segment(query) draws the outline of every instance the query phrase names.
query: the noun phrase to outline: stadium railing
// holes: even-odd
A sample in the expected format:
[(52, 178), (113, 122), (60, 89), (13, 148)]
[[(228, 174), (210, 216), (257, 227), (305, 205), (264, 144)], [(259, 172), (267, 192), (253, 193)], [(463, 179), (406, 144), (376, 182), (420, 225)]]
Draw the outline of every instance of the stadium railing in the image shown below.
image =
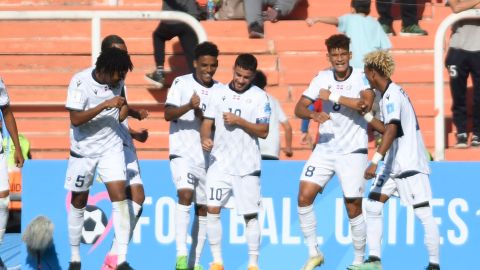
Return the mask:
[(132, 10), (112, 11), (102, 11), (79, 10), (75, 11), (0, 11), (0, 20), (85, 20), (91, 20), (91, 25), (92, 29), (91, 34), (92, 60), (92, 64), (94, 64), (100, 52), (101, 40), (100, 34), (101, 32), (101, 19), (130, 19), (134, 20), (143, 19), (172, 20), (184, 22), (192, 28), (196, 34), (200, 43), (207, 40), (207, 36), (206, 32), (198, 20), (186, 13), (175, 11), (136, 11)]
[(445, 35), (450, 26), (459, 20), (470, 18), (476, 18), (480, 19), (480, 9), (472, 9), (447, 16), (442, 22), (437, 29), (435, 37), (434, 50), (434, 89), (435, 101), (434, 105), (435, 113), (435, 160), (440, 161), (445, 159), (445, 126), (444, 103), (444, 76), (443, 72), (444, 64), (444, 49)]

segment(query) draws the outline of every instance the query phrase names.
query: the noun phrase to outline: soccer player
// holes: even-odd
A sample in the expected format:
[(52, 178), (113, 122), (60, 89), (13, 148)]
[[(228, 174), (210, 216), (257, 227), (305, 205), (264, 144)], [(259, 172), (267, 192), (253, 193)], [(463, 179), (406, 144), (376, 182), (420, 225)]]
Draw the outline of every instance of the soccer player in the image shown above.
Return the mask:
[[(167, 95), (165, 111), (165, 119), (170, 122), (170, 133), (169, 137), (170, 151), (170, 166), (174, 184), (177, 190), (178, 201), (175, 211), (177, 257), (176, 264), (176, 270), (183, 270), (190, 269), (201, 270), (200, 257), (206, 239), (207, 217), (206, 170), (208, 166), (208, 153), (202, 150), (200, 138), (200, 128), (204, 111), (208, 106), (209, 95), (221, 90), (221, 84), (213, 79), (215, 73), (218, 66), (218, 49), (216, 45), (210, 42), (198, 44), (194, 51), (195, 57), (194, 64), (195, 72), (178, 77), (174, 81)], [(193, 242), (191, 248), (189, 260), (187, 262), (187, 232), (190, 220), (191, 203), (195, 202), (195, 216), (192, 228), (192, 234)]]
[(380, 260), (381, 256), (381, 242), (383, 230), (383, 206), (390, 196), (397, 194), (404, 203), (413, 207), (415, 215), (420, 219), (425, 231), (425, 242), (429, 255), (429, 264), (427, 270), (439, 270), (439, 232), (429, 202), (432, 198), (429, 177), (430, 172), (425, 147), (413, 107), (406, 92), (398, 85), (392, 82), (390, 78), (394, 69), (394, 59), (387, 51), (377, 51), (365, 55), (365, 74), (371, 86), (382, 94), (380, 106), (383, 117), (383, 123), (376, 119), (372, 119), (371, 123), (373, 127), (383, 134), (383, 138), (374, 155), (370, 165), (365, 171), (365, 179), (375, 178), (378, 162), (384, 157), (384, 165), (373, 183), (365, 205), (367, 218), (367, 236), (369, 247), (369, 257), (359, 269), (382, 269)]
[[(143, 204), (145, 197), (142, 179), (141, 178), (137, 155), (132, 138), (140, 142), (145, 142), (148, 137), (148, 131), (145, 129), (135, 130), (129, 127), (127, 117), (119, 127), (119, 134), (122, 139), (126, 165), (126, 174), (127, 178), (126, 185), (126, 194), (130, 212), (130, 239), (141, 213)], [(105, 37), (101, 44), (102, 51), (114, 47), (128, 52), (125, 41), (120, 37), (116, 35), (110, 35)], [(117, 266), (118, 243), (115, 237), (111, 249), (105, 258), (102, 270), (114, 270)], [(128, 109), (128, 116), (141, 120), (145, 119), (148, 115), (148, 111), (144, 109), (136, 110), (130, 107)], [(124, 85), (123, 93), (122, 96), (126, 98), (126, 86)]]
[[(201, 129), (202, 146), (204, 150), (211, 151), (207, 179), (207, 196), (208, 214), (207, 233), (213, 258), (210, 270), (224, 270), (221, 248), (222, 228), (220, 217), (220, 211), (234, 193), (234, 199), (238, 215), (243, 215), (246, 225), (246, 237), (248, 245), (249, 260), (248, 265), (248, 270), (258, 270), (258, 260), (260, 241), (260, 227), (258, 219), (258, 212), (261, 201), (260, 186), (260, 170), (261, 156), (259, 147), (258, 138), (266, 138), (268, 134), (270, 113), (271, 109), (266, 93), (252, 84), (257, 68), (257, 60), (252, 54), (240, 54), (236, 59), (233, 69), (233, 80), (220, 91), (216, 91), (211, 97), (204, 115), (204, 119)], [(215, 125), (214, 140), (211, 139), (211, 129)]]
[(81, 269), (80, 248), (80, 242), (82, 230), (84, 223), (84, 214), (89, 192), (95, 173), (105, 184), (112, 203), (112, 211), (113, 223), (118, 249), (117, 270), (132, 269), (126, 261), (126, 257), (130, 231), (130, 217), (125, 189), (126, 171), (122, 140), (118, 133), (120, 122), (127, 118), (128, 108), (124, 99), (121, 95), (127, 72), (133, 70), (133, 65), (127, 52), (116, 48), (110, 48), (101, 52), (96, 62), (96, 66), (84, 70), (74, 75), (68, 88), (66, 107), (70, 115), (70, 137), (71, 147), (65, 183), (65, 188), (72, 192), (71, 204), (68, 216), (68, 225), (71, 250), (71, 256), (69, 270)]
[[(368, 149), (367, 122), (359, 112), (369, 111), (373, 103), (374, 93), (369, 88), (368, 82), (365, 78), (362, 70), (352, 68), (349, 64), (351, 53), (349, 49), (350, 39), (342, 34), (330, 36), (325, 42), (328, 50), (327, 55), (332, 67), (320, 72), (312, 81), (296, 105), (295, 112), (296, 116), (303, 119), (312, 119), (320, 124), (321, 133), (317, 144), (311, 156), (304, 166), (300, 179), (298, 198), (298, 209), (300, 225), (308, 248), (309, 258), (302, 269), (311, 270), (323, 263), (324, 257), (318, 248), (316, 232), (316, 218), (314, 213), (313, 204), (318, 193), (322, 193), (326, 185), (335, 173), (339, 177), (352, 233), (352, 239), (354, 251), (354, 259), (349, 269), (353, 269), (363, 262), (366, 242), (366, 231), (364, 218), (362, 214), (362, 199), (364, 191), (365, 181), (362, 173), (366, 167), (368, 159), (367, 154)], [(323, 112), (313, 112), (307, 108), (317, 99), (323, 100)]]
[[(10, 102), (6, 87), (2, 79), (0, 77), (0, 107), (6, 127), (14, 144), (15, 148), (14, 158), (16, 166), (19, 168), (23, 167), (24, 159), (21, 148), (15, 119), (10, 107)], [(7, 163), (7, 159), (4, 153), (4, 150), (2, 146), (2, 133), (0, 129), (0, 243), (2, 242), (5, 233), (6, 227), (8, 221), (9, 209), (8, 209), (10, 201), (9, 192), (10, 189)], [(1, 257), (0, 259), (0, 269), (6, 269)], [(0, 121), (1, 123), (1, 116)]]

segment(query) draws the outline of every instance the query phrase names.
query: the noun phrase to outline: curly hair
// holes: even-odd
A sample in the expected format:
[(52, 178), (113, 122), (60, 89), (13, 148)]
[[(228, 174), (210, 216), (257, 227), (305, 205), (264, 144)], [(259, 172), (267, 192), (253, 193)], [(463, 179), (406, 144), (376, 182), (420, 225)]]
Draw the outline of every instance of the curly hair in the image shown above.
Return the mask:
[(349, 51), (350, 41), (351, 41), (350, 38), (343, 34), (336, 34), (329, 37), (329, 38), (325, 40), (325, 45), (327, 46), (327, 50), (330, 52), (333, 49), (344, 49), (348, 51)]
[(197, 59), (202, 56), (209, 56), (218, 57), (219, 53), (219, 51), (217, 47), (214, 43), (210, 42), (204, 42), (197, 45), (194, 51), (195, 59)]
[(372, 69), (376, 71), (383, 76), (389, 78), (391, 77), (393, 73), (395, 68), (395, 64), (394, 60), (392, 56), (388, 51), (384, 50), (378, 50), (369, 53), (365, 55), (364, 60), (365, 66), (370, 69)]

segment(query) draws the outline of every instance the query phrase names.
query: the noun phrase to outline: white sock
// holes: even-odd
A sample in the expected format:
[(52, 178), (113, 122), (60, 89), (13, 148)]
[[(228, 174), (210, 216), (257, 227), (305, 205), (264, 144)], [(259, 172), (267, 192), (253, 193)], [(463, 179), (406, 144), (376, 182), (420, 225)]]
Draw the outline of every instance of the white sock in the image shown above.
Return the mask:
[(177, 204), (175, 210), (175, 228), (176, 242), (177, 256), (187, 256), (188, 252), (187, 245), (187, 234), (188, 228), (190, 221), (190, 213), (191, 205), (185, 206), (187, 205)]
[(112, 202), (112, 211), (113, 223), (117, 245), (118, 265), (126, 261), (126, 256), (128, 248), (128, 244), (130, 235), (130, 216), (128, 204), (127, 200)]
[[(140, 212), (142, 208), (143, 207), (134, 201), (127, 199), (128, 205), (129, 203), (130, 219), (130, 231), (129, 242), (133, 236), (133, 232), (140, 216), (139, 215)], [(116, 237), (114, 237), (111, 249), (109, 253), (114, 255), (118, 254), (118, 245)]]
[(195, 215), (191, 233), (192, 235), (192, 243), (190, 251), (189, 260), (189, 267), (193, 268), (196, 265), (200, 265), (200, 259), (206, 239), (207, 233), (207, 216), (199, 216)]
[(213, 214), (207, 213), (207, 234), (209, 242), (211, 247), (211, 251), (214, 263), (218, 263), (223, 264), (222, 254), (221, 250), (222, 232), (222, 227), (220, 218), (220, 214)]
[(260, 245), (260, 227), (257, 216), (248, 220), (248, 222), (246, 225), (246, 238), (248, 246), (249, 261), (248, 266), (258, 266), (259, 247)]
[(313, 204), (305, 207), (298, 207), (299, 220), (301, 229), (304, 235), (305, 241), (308, 248), (309, 256), (312, 257), (316, 256), (320, 253), (318, 247), (316, 231), (316, 219), (315, 214), (313, 210)]
[(10, 201), (10, 197), (8, 196), (7, 196), (3, 198), (0, 198), (0, 243), (2, 243), (6, 229), (7, 224), (9, 215), (9, 209), (8, 209)]
[(367, 233), (367, 240), (369, 247), (369, 256), (375, 256), (381, 259), (381, 245), (383, 234), (383, 211), (384, 203), (378, 201), (372, 200), (367, 200), (365, 206), (366, 211)]
[(362, 264), (364, 260), (366, 243), (366, 225), (365, 220), (362, 214), (352, 219), (350, 219), (350, 223), (352, 235), (352, 242), (354, 249), (354, 260), (352, 264), (355, 265)]
[(85, 207), (80, 209), (76, 208), (72, 205), (70, 205), (70, 211), (68, 215), (68, 224), (69, 240), (71, 248), (71, 257), (70, 262), (81, 262), (80, 253), (80, 244), (84, 222), (84, 217)]
[(424, 238), (424, 242), (427, 248), (429, 255), (429, 262), (432, 263), (439, 264), (439, 250), (440, 238), (439, 233), (438, 226), (434, 219), (431, 207), (427, 206), (428, 207), (423, 207), (415, 208), (414, 212), (421, 222), (424, 227), (425, 236)]

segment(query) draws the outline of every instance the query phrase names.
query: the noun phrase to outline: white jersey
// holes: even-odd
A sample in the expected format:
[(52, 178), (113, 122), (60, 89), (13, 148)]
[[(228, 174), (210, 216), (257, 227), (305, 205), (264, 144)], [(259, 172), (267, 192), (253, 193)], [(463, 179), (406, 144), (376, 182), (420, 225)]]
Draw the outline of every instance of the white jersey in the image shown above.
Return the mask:
[(384, 119), (384, 124), (399, 123), (397, 137), (393, 142), (385, 157), (385, 167), (391, 170), (392, 176), (398, 176), (406, 172), (418, 172), (428, 174), (430, 173), (428, 162), (425, 151), (425, 147), (414, 110), (407, 93), (398, 85), (392, 82), (388, 87), (382, 98), (380, 105)]
[(266, 139), (258, 138), (260, 146), (261, 154), (266, 156), (279, 158), (280, 152), (280, 123), (285, 123), (288, 119), (280, 105), (277, 99), (267, 93), (270, 102), (271, 110), (270, 120), (269, 127), (269, 133)]
[(210, 164), (217, 163), (218, 168), (222, 171), (228, 174), (242, 176), (251, 174), (260, 170), (261, 156), (257, 137), (250, 135), (241, 128), (235, 126), (225, 125), (223, 118), (223, 112), (231, 112), (251, 123), (264, 123), (268, 125), (271, 111), (269, 100), (264, 90), (252, 85), (245, 91), (240, 93), (233, 90), (229, 85), (225, 85), (223, 91), (217, 91), (212, 95), (204, 115), (205, 118), (213, 119), (215, 124), (215, 133), (213, 143), (213, 147), (210, 157)]
[[(0, 108), (5, 106), (9, 105), (10, 100), (7, 92), (6, 87), (2, 79), (0, 77)], [(1, 129), (0, 131), (0, 152), (3, 152), (3, 145), (1, 142), (3, 141)], [(1, 117), (0, 120), (1, 122)]]
[[(118, 134), (119, 124), (119, 108), (113, 108), (104, 110), (89, 121), (81, 125), (77, 126), (70, 125), (70, 132), (71, 152), (77, 156), (93, 158), (101, 156), (108, 151), (112, 151), (119, 152), (123, 151), (122, 141)], [(122, 80), (114, 89), (105, 84), (101, 84), (93, 78), (94, 66), (75, 74), (71, 80), (68, 90), (66, 108), (73, 111), (85, 111), (93, 108), (105, 101), (120, 95), (124, 84)]]
[[(200, 135), (201, 117), (195, 115), (194, 110), (190, 110), (177, 119), (170, 122), (169, 139), (169, 151), (170, 157), (182, 157), (190, 161), (192, 165), (206, 168), (208, 159), (208, 154), (202, 150)], [(172, 106), (179, 107), (189, 103), (192, 96), (195, 92), (200, 98), (200, 107), (203, 113), (208, 105), (209, 95), (221, 89), (222, 84), (215, 81), (212, 87), (206, 87), (200, 84), (196, 79), (193, 74), (187, 74), (176, 78), (173, 82), (166, 99), (166, 106)]]
[[(322, 107), (324, 112), (330, 115), (330, 119), (319, 126), (319, 130), (320, 134), (318, 144), (315, 148), (315, 151), (320, 151), (323, 153), (340, 154), (344, 154), (367, 151), (368, 146), (367, 123), (361, 115), (355, 110), (339, 104), (335, 104), (330, 101), (322, 101)], [(328, 89), (333, 93), (337, 93), (343, 96), (351, 98), (360, 98), (361, 91), (371, 88), (362, 70), (358, 69), (353, 69), (349, 77), (342, 81), (335, 80), (334, 72), (333, 68), (320, 72), (311, 82), (308, 88), (304, 91), (303, 96), (313, 101), (318, 99), (320, 89)]]
[[(133, 142), (129, 129), (128, 121), (128, 117), (121, 122), (118, 130), (118, 134), (122, 140), (124, 146), (129, 148), (134, 149), (134, 145)], [(126, 86), (124, 86), (123, 91), (123, 95), (128, 101), (127, 95), (127, 91)]]

